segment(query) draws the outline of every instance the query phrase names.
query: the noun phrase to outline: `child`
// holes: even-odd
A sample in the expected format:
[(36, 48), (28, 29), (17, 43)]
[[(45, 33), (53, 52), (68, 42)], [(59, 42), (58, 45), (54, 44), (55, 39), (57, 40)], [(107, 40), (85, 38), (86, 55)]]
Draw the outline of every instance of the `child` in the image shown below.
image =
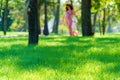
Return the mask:
[(74, 36), (78, 36), (78, 33), (79, 35), (77, 28), (78, 30), (77, 19), (73, 14), (72, 19), (72, 26), (73, 34)]

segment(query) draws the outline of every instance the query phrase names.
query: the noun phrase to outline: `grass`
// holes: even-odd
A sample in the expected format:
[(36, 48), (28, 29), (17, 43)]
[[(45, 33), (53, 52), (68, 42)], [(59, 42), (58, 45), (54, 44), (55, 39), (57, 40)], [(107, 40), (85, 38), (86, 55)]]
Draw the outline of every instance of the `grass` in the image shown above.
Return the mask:
[(83, 37), (79, 36), (79, 37), (59, 36), (50, 36), (44, 37), (46, 36), (41, 36), (39, 39), (39, 44), (36, 46), (28, 46), (27, 43), (28, 45), (27, 37), (0, 38), (0, 80), (120, 80), (120, 63), (119, 65), (120, 59), (120, 39), (119, 34), (111, 34), (106, 36), (92, 37)]

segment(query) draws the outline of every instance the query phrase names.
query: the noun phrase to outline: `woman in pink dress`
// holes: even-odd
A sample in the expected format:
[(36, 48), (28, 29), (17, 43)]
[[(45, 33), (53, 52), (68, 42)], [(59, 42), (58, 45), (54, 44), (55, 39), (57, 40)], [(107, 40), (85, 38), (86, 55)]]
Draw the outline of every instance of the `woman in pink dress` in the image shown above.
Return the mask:
[(69, 31), (70, 36), (73, 36), (72, 25), (72, 14), (73, 6), (70, 4), (66, 4), (66, 12), (65, 16), (67, 24)]
[(72, 15), (73, 6), (70, 4), (66, 4), (66, 12), (64, 16), (63, 21), (63, 23), (65, 19), (65, 22), (68, 28), (70, 36), (73, 36), (72, 25), (72, 17), (73, 13)]
[[(68, 28), (70, 36), (77, 36), (78, 35), (78, 32), (75, 30), (75, 27), (77, 27), (77, 21), (74, 21), (74, 18), (75, 18), (75, 11), (73, 10), (73, 6), (71, 4), (66, 4), (66, 11), (63, 19), (62, 22), (65, 22)], [(65, 22), (66, 21), (66, 22)]]

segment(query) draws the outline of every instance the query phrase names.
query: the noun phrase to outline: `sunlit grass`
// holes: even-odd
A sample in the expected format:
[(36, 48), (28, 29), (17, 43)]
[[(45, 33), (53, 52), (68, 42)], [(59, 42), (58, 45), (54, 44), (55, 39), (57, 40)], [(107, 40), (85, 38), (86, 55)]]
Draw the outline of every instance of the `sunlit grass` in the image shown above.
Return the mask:
[(55, 35), (44, 37), (46, 36), (40, 36), (39, 39), (39, 44), (36, 46), (28, 46), (28, 44), (27, 37), (18, 37), (4, 38), (0, 38), (0, 80), (118, 80), (120, 79), (119, 74), (120, 76), (120, 63), (119, 65), (120, 59), (120, 39), (119, 34), (110, 34), (112, 35), (89, 37), (85, 37), (77, 36), (79, 37), (59, 36), (55, 36)]
[(5, 36), (4, 34), (1, 30), (0, 32), (0, 38), (8, 37), (9, 38), (14, 37), (18, 37), (27, 36), (28, 34), (28, 32), (7, 32)]

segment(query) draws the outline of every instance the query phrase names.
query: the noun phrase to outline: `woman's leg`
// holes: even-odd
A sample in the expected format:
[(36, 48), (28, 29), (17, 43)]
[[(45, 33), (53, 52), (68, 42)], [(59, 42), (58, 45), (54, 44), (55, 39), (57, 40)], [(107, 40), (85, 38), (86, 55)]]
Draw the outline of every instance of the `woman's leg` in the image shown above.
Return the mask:
[(73, 36), (72, 25), (68, 25), (70, 26), (67, 28), (69, 28), (69, 32), (70, 36)]

